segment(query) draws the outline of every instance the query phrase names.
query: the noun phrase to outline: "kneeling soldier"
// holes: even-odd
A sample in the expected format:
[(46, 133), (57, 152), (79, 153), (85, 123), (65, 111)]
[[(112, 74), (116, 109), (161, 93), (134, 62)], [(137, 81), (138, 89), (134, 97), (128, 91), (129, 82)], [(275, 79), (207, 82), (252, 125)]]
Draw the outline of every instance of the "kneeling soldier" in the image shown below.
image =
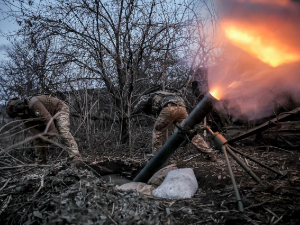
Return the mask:
[[(35, 135), (42, 133), (46, 128), (46, 127), (50, 122), (48, 131), (45, 136), (50, 139), (56, 136), (56, 128), (64, 143), (71, 159), (72, 159), (74, 163), (78, 163), (82, 160), (81, 155), (78, 150), (77, 144), (70, 132), (69, 129), (70, 124), (69, 119), (69, 109), (67, 105), (62, 101), (56, 98), (49, 95), (43, 94), (39, 94), (28, 98), (24, 100), (21, 100), (17, 97), (12, 98), (8, 103), (6, 109), (7, 114), (12, 118), (19, 117), (23, 119), (28, 119), (24, 123), (27, 128), (29, 128), (32, 134)], [(41, 164), (46, 164), (46, 153), (45, 149), (47, 145), (47, 141), (40, 138), (36, 138), (34, 142), (35, 143), (36, 159), (36, 163)], [(51, 117), (54, 117), (54, 120), (50, 123)]]
[[(157, 151), (162, 147), (162, 140), (163, 134), (172, 123), (180, 123), (187, 118), (188, 114), (186, 110), (186, 106), (182, 98), (174, 94), (162, 91), (158, 91), (141, 97), (141, 99), (134, 108), (133, 111), (134, 114), (142, 112), (156, 116), (158, 115), (157, 119), (154, 126), (152, 142), (153, 150), (153, 154)], [(216, 161), (216, 158), (211, 149), (200, 135), (196, 134), (191, 142), (195, 145), (198, 150), (205, 154), (207, 159), (211, 161)]]

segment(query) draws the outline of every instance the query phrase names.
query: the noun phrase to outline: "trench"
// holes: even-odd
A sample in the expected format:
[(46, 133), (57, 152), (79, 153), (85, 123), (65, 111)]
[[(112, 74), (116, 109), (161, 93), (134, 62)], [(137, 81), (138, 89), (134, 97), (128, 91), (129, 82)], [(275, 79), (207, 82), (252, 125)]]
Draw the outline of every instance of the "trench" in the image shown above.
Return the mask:
[[(145, 166), (147, 163), (147, 161), (141, 162), (129, 161), (121, 159), (104, 159), (104, 160), (96, 162), (89, 164), (90, 168), (86, 168), (93, 172), (97, 177), (103, 177), (107, 181), (116, 185), (121, 185), (132, 181)], [(193, 169), (196, 179), (197, 179), (199, 188), (205, 190), (218, 189), (223, 188), (228, 185), (231, 186), (232, 184), (229, 176), (223, 176), (223, 179), (218, 179), (218, 177), (211, 171), (215, 170), (206, 170), (206, 168), (201, 169)], [(178, 165), (178, 168), (187, 168), (183, 167)], [(227, 174), (227, 171), (224, 172)]]
[(132, 181), (137, 174), (143, 169), (147, 162), (133, 161), (126, 161), (122, 159), (104, 159), (104, 160), (96, 162), (89, 164), (89, 166), (91, 170), (96, 176), (104, 178), (104, 179), (110, 183), (114, 183), (114, 185), (121, 185)]

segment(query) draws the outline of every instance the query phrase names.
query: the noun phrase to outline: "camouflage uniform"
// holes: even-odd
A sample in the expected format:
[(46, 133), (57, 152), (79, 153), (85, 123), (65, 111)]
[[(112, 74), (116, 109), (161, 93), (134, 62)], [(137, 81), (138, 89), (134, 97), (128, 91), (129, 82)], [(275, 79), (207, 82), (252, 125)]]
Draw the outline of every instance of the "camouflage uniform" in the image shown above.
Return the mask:
[[(48, 131), (45, 136), (49, 139), (53, 139), (56, 135), (56, 128), (66, 148), (64, 148), (68, 151), (70, 158), (74, 159), (75, 158), (81, 159), (81, 154), (79, 153), (77, 144), (70, 132), (69, 129), (70, 124), (69, 119), (69, 110), (68, 106), (58, 99), (49, 95), (38, 95), (28, 98), (25, 102), (27, 103), (29, 110), (29, 118), (33, 118), (33, 120), (25, 122), (25, 126), (29, 128), (33, 135), (39, 134), (43, 132), (53, 116), (54, 121), (50, 123)], [(36, 138), (34, 142), (35, 142), (35, 148), (37, 157), (36, 162), (40, 164), (46, 164), (46, 152), (47, 142), (40, 138)], [(34, 118), (38, 118), (35, 121)]]
[[(142, 96), (140, 101), (139, 101), (132, 112), (137, 113), (143, 111), (148, 114), (158, 115), (157, 119), (154, 126), (152, 142), (153, 150), (153, 154), (159, 150), (162, 146), (162, 142), (163, 134), (172, 123), (181, 123), (188, 115), (184, 101), (182, 98), (171, 93), (159, 91), (148, 95)], [(207, 143), (204, 140), (200, 135), (195, 135), (191, 142), (203, 153), (210, 155), (212, 155), (212, 149), (208, 147)]]

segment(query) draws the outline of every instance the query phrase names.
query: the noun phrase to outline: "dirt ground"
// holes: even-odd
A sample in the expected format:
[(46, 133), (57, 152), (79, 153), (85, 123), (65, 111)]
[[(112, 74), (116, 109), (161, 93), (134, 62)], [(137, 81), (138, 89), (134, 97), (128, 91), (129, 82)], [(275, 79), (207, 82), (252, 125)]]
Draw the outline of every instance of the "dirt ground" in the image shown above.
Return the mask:
[[(1, 224), (179, 224), (292, 224), (300, 224), (300, 172), (300, 153), (296, 150), (267, 145), (251, 137), (235, 143), (234, 147), (265, 164), (280, 170), (288, 170), (288, 174), (283, 177), (275, 174), (248, 160), (249, 167), (263, 180), (262, 184), (258, 184), (232, 159), (231, 164), (239, 189), (245, 210), (244, 212), (239, 212), (235, 195), (224, 156), (219, 150), (215, 150), (219, 162), (209, 162), (190, 145), (180, 149), (170, 158), (166, 165), (175, 163), (178, 168), (192, 168), (198, 181), (199, 188), (193, 198), (180, 200), (161, 199), (154, 197), (149, 197), (133, 192), (120, 192), (115, 189), (113, 183), (101, 177), (108, 174), (117, 174), (132, 180), (150, 159), (146, 156), (147, 146), (142, 140), (136, 140), (135, 149), (130, 150), (123, 146), (115, 146), (107, 140), (106, 144), (101, 140), (95, 141), (90, 152), (83, 152), (87, 165), (77, 168), (65, 160), (61, 160), (54, 165), (42, 167), (24, 167), (0, 170), (1, 175), (0, 184)], [(89, 159), (92, 154), (98, 156), (93, 160)]]

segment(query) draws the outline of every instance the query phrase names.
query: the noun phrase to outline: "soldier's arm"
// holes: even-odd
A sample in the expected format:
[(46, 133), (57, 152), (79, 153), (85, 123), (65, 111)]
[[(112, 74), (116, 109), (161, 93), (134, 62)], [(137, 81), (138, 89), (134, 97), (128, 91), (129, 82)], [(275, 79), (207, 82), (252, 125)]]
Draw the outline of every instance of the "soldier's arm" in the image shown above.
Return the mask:
[(135, 106), (133, 110), (132, 114), (136, 114), (141, 113), (150, 102), (152, 98), (150, 95), (144, 95), (146, 96), (142, 96), (140, 100)]
[[(28, 107), (31, 109), (35, 116), (35, 118), (38, 118), (41, 123), (46, 126), (47, 126), (50, 121), (52, 117), (51, 115), (42, 103), (41, 101), (37, 100), (32, 104), (33, 105)], [(52, 121), (50, 125), (47, 133), (51, 133), (53, 135), (56, 131), (54, 123), (54, 121)]]

